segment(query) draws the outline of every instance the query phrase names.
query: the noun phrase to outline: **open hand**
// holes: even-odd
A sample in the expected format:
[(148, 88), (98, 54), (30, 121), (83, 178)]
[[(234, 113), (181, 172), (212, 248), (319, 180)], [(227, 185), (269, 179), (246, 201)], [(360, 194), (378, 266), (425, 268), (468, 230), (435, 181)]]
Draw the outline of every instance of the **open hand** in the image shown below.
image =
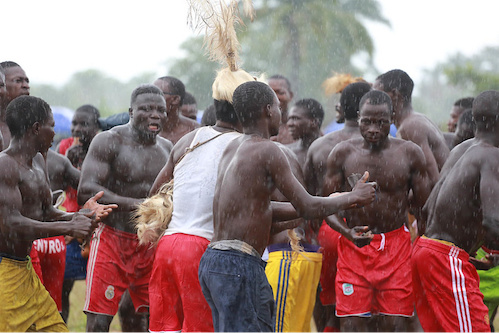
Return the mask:
[(95, 222), (99, 222), (109, 215), (112, 211), (114, 209), (118, 207), (119, 206), (115, 204), (103, 205), (98, 203), (97, 201), (104, 195), (104, 191), (100, 191), (86, 202), (83, 207), (83, 209), (90, 209), (95, 216)]
[(356, 226), (352, 228), (351, 227), (350, 232), (351, 240), (356, 246), (360, 248), (369, 244), (372, 240), (374, 236), (370, 231), (368, 226)]

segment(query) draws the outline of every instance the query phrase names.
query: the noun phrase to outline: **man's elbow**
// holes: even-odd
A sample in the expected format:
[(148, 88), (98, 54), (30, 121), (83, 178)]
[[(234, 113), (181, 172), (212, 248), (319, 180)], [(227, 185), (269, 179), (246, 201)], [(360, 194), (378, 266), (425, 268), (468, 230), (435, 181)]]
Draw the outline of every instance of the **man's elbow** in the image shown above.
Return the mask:
[(78, 205), (82, 206), (83, 205), (84, 205), (86, 201), (92, 197), (92, 192), (91, 188), (80, 183), (79, 188), (78, 186), (77, 197)]

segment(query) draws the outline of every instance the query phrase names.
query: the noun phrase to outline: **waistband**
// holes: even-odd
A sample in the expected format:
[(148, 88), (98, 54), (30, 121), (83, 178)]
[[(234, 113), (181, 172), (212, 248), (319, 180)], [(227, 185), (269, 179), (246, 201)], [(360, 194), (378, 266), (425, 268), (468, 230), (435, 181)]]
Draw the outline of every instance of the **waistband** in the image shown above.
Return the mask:
[(250, 255), (254, 256), (261, 259), (261, 256), (258, 251), (257, 251), (250, 245), (242, 241), (238, 240), (222, 240), (220, 241), (214, 242), (209, 244), (208, 247), (213, 249), (220, 250), (233, 250), (241, 252)]
[(29, 256), (23, 257), (19, 257), (9, 254), (4, 253), (0, 253), (0, 258), (5, 258), (17, 261), (25, 262), (29, 260), (30, 260), (30, 258)]
[(99, 229), (100, 229), (106, 232), (106, 233), (110, 233), (118, 237), (126, 238), (134, 240), (138, 240), (138, 237), (136, 233), (132, 233), (116, 229), (101, 222), (98, 228)]
[[(267, 250), (268, 248), (268, 252), (283, 251), (293, 251), (289, 242), (288, 243), (284, 243), (272, 244), (268, 245)], [(300, 243), (300, 244), (303, 248), (304, 252), (319, 252), (320, 247), (321, 246), (312, 244), (306, 243)]]
[(464, 250), (460, 248), (449, 242), (445, 242), (452, 245), (442, 243), (442, 241), (437, 239), (429, 238), (423, 235), (417, 239), (414, 245), (417, 246), (429, 248), (433, 250), (441, 253), (447, 255), (460, 259), (467, 262), (469, 259), (469, 254)]

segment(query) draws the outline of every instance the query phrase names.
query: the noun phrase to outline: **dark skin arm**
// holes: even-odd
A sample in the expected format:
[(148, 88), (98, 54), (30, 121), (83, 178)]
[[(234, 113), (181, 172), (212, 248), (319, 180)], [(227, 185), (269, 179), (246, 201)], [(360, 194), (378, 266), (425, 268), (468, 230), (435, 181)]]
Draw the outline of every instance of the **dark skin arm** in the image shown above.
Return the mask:
[(276, 186), (283, 195), (290, 200), (300, 216), (307, 219), (324, 217), (340, 210), (351, 208), (359, 204), (361, 205), (371, 203), (374, 199), (374, 183), (365, 183), (368, 177), (368, 172), (365, 176), (364, 180), (358, 182), (352, 191), (336, 198), (310, 196), (303, 186), (300, 184), (292, 173), (290, 167), (281, 169), (280, 165), (289, 164), (284, 154), (280, 152), (278, 147), (274, 147), (277, 149), (271, 149), (265, 150), (270, 153), (268, 160), (277, 160), (277, 163), (269, 163), (269, 173), (275, 181)]

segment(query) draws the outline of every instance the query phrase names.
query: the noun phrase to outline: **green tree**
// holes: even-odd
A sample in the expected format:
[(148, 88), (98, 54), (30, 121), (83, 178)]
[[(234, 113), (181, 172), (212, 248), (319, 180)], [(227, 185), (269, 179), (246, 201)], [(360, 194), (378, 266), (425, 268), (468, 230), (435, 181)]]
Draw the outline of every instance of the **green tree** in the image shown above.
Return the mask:
[(374, 51), (373, 40), (360, 19), (365, 19), (386, 24), (390, 23), (381, 15), (379, 3), (374, 1), (340, 0), (331, 1), (311, 0), (263, 0), (256, 4), (256, 18), (241, 35), (241, 42), (243, 46), (243, 58), (245, 62), (245, 67), (271, 74), (283, 74), (289, 78), (297, 95), (318, 98), (322, 96), (320, 88), (321, 83), (334, 72), (348, 72), (354, 74), (361, 74), (352, 63), (352, 56), (363, 53), (367, 54), (368, 65), (372, 65), (372, 55)]
[[(255, 2), (256, 18), (252, 24), (244, 17), (246, 27), (237, 34), (242, 46), (241, 53), (242, 67), (249, 72), (286, 75), (290, 80), (297, 98), (306, 97), (313, 97), (319, 100), (324, 99), (321, 87), (322, 82), (334, 72), (349, 72), (356, 75), (361, 74), (352, 63), (352, 57), (363, 53), (367, 54), (368, 66), (372, 67), (373, 41), (360, 19), (365, 19), (388, 24), (387, 20), (381, 15), (379, 3), (375, 1), (349, 0), (324, 1), (320, 0), (261, 0)], [(185, 57), (171, 60), (169, 73), (181, 79), (189, 90), (198, 98), (198, 106), (205, 108), (211, 101), (211, 87), (216, 70), (221, 65), (208, 61), (202, 46), (202, 36), (186, 40), (180, 48), (187, 53)]]
[(415, 95), (413, 104), (416, 110), (427, 115), (440, 126), (442, 130), (446, 131), (446, 125), (453, 103), (460, 98), (477, 95), (481, 92), (487, 90), (499, 90), (499, 60), (496, 55), (499, 51), (499, 47), (488, 47), (471, 56), (468, 57), (460, 53), (456, 53), (443, 62), (438, 64), (432, 69), (426, 71), (423, 79), (415, 85)]

